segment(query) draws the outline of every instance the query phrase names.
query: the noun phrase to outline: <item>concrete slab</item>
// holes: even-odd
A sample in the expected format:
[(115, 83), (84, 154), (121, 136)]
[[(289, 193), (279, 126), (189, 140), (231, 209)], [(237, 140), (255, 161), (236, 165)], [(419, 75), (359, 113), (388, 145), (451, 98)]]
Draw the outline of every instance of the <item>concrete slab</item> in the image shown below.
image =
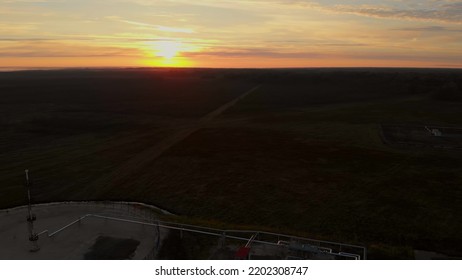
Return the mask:
[(22, 207), (0, 211), (0, 259), (84, 259), (84, 255), (95, 242), (99, 236), (106, 236), (127, 239), (133, 239), (140, 242), (134, 254), (133, 259), (142, 259), (151, 254), (157, 243), (158, 233), (161, 241), (168, 232), (164, 229), (157, 230), (154, 226), (144, 225), (88, 216), (50, 237), (48, 235), (88, 214), (94, 214), (111, 217), (115, 217), (141, 221), (155, 220), (156, 216), (148, 210), (138, 206), (106, 203), (59, 203), (55, 204), (38, 205), (32, 208), (37, 217), (34, 226), (36, 233), (44, 232), (39, 237), (38, 244), (41, 249), (37, 252), (30, 252), (31, 244), (28, 238), (28, 231), (26, 218), (27, 214), (27, 207)]

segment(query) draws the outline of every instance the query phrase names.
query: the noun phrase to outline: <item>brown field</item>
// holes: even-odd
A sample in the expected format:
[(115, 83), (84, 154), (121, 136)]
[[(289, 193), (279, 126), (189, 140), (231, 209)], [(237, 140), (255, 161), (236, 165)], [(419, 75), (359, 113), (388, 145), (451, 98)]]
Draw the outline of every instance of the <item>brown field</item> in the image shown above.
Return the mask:
[[(36, 201), (83, 200), (129, 200), (150, 203), (180, 215), (181, 219), (209, 225), (220, 224), (243, 228), (258, 228), (348, 243), (368, 245), (371, 258), (414, 258), (414, 249), (440, 252), (457, 256), (462, 255), (462, 155), (460, 151), (395, 147), (382, 143), (381, 124), (426, 124), (461, 127), (462, 107), (460, 101), (439, 92), (441, 85), (454, 81), (462, 87), (461, 71), (380, 69), (332, 70), (149, 70), (25, 72), (0, 74), (2, 103), (0, 107), (0, 122), (3, 132), (0, 138), (0, 204), (3, 208), (24, 204), (23, 169), (29, 168), (34, 179), (33, 194)], [(258, 85), (262, 85), (227, 109), (204, 121), (204, 117)]]

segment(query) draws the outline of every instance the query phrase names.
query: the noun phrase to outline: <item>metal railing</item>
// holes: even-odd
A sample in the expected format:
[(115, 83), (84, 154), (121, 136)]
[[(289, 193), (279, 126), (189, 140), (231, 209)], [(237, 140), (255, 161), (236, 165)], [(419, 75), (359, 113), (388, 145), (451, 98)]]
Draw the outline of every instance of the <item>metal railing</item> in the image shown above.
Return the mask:
[[(91, 218), (104, 219), (119, 222), (131, 223), (140, 225), (151, 226), (157, 229), (157, 241), (146, 258), (150, 255), (152, 259), (155, 255), (155, 251), (160, 247), (160, 234), (159, 229), (175, 230), (199, 234), (248, 242), (250, 239), (252, 244), (257, 244), (275, 246), (280, 248), (284, 247), (290, 250), (302, 252), (307, 252), (327, 255), (335, 257), (355, 259), (367, 259), (367, 249), (363, 246), (306, 238), (264, 231), (246, 230), (221, 229), (164, 221), (158, 219), (154, 212), (159, 212), (165, 214), (172, 214), (164, 210), (154, 206), (135, 202), (113, 202), (106, 201), (102, 202), (72, 202), (41, 204), (33, 206), (39, 208), (49, 206), (61, 206), (67, 204), (83, 206), (88, 206), (87, 210), (104, 209), (113, 215), (101, 214), (86, 214), (56, 230), (50, 233), (50, 230), (45, 230), (39, 233), (39, 236), (45, 234), (50, 238), (55, 236), (61, 232), (86, 219)], [(7, 210), (11, 211), (18, 210), (28, 206), (23, 206)]]

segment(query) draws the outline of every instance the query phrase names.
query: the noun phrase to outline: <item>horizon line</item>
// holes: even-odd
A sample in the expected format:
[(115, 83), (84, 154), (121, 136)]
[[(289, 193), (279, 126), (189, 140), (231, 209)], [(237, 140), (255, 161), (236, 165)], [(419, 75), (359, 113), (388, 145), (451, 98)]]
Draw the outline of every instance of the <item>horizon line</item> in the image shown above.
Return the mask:
[(78, 70), (151, 70), (173, 70), (171, 69), (180, 70), (246, 70), (310, 70), (333, 69), (404, 69), (413, 70), (411, 69), (420, 70), (462, 70), (462, 66), (447, 66), (442, 66), (422, 67), (416, 66), (410, 66), (406, 67), (400, 66), (328, 66), (286, 67), (185, 67), (163, 66), (105, 66), (71, 67), (73, 66), (65, 67), (28, 67), (6, 66), (0, 66), (0, 72), (10, 72), (33, 71), (55, 71)]

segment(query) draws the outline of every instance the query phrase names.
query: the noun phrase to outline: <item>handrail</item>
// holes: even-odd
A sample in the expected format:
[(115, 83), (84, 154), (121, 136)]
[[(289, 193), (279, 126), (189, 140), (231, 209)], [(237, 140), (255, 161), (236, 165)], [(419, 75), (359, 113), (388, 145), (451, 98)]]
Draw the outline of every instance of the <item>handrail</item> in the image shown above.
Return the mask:
[[(48, 229), (43, 231), (38, 234), (39, 235), (46, 233), (48, 237), (52, 237), (68, 228), (77, 223), (89, 217), (105, 219), (116, 221), (125, 222), (143, 225), (151, 226), (168, 229), (178, 230), (209, 235), (213, 236), (222, 237), (225, 233), (226, 238), (238, 240), (245, 241), (262, 244), (276, 246), (282, 246), (278, 243), (271, 242), (260, 240), (256, 240), (256, 235), (262, 232), (240, 231), (236, 231), (239, 232), (253, 233), (251, 239), (226, 234), (228, 232), (233, 232), (233, 230), (227, 230), (221, 231), (217, 229), (209, 228), (216, 232), (204, 231), (208, 228), (200, 227), (203, 230), (194, 229), (195, 226), (191, 225), (168, 222), (166, 223), (175, 225), (169, 225), (163, 224), (164, 222), (157, 220), (150, 222), (146, 222), (127, 219), (114, 217), (106, 216), (95, 214), (87, 214), (74, 221), (51, 233), (50, 234)], [(352, 254), (343, 252), (335, 253), (331, 251), (320, 251), (321, 253), (336, 256), (352, 257), (353, 258), (358, 259), (362, 258), (356, 254)], [(363, 248), (365, 253), (365, 248), (353, 245), (343, 244), (345, 246), (355, 247), (359, 248)], [(298, 239), (297, 237), (285, 235), (279, 235), (284, 236)], [(277, 235), (279, 234), (264, 232), (267, 234)]]
[(93, 214), (87, 214), (74, 221), (55, 231), (50, 234), (49, 231), (50, 230), (45, 230), (39, 233), (38, 236), (43, 235), (41, 234), (47, 233), (48, 238), (49, 237), (52, 237), (58, 233), (75, 224), (79, 222), (87, 217), (91, 216)]
[[(341, 246), (347, 246), (359, 249), (364, 249), (365, 247), (357, 245), (353, 245), (344, 243), (340, 243), (331, 241), (320, 240), (307, 238), (303, 237), (299, 237), (282, 234), (270, 232), (260, 231), (257, 233), (264, 234), (278, 236), (280, 237), (295, 238), (298, 240), (310, 241), (311, 242), (324, 243)], [(229, 233), (229, 232), (242, 233), (255, 233), (255, 231), (245, 230), (224, 230), (224, 232)]]
[[(224, 237), (237, 240), (245, 241), (249, 241), (248, 237), (235, 236), (235, 234), (252, 234), (251, 240), (256, 243), (277, 246), (281, 246), (280, 242), (273, 242), (261, 240), (265, 235), (280, 238), (285, 238), (298, 241), (304, 241), (310, 243), (317, 243), (317, 247), (321, 248), (324, 254), (357, 258), (361, 259), (360, 255), (342, 252), (342, 248), (347, 247), (353, 249), (358, 249), (362, 251), (363, 259), (367, 259), (367, 248), (363, 246), (349, 244), (294, 236), (283, 234), (262, 231), (222, 229), (191, 225), (165, 221), (158, 220), (140, 221), (146, 219), (146, 217), (137, 217), (138, 221), (131, 219), (112, 217), (95, 214), (87, 214), (51, 233), (47, 229), (37, 234), (40, 235), (47, 234), (48, 238), (54, 236), (75, 224), (89, 217), (99, 218), (145, 225), (168, 229), (178, 230), (220, 237)], [(172, 214), (158, 207), (138, 202), (131, 202), (91, 201), (80, 202), (72, 201), (66, 202), (57, 202), (35, 205), (38, 206), (46, 206), (50, 205), (57, 206), (61, 204), (79, 204), (83, 205), (92, 203), (101, 204), (102, 206), (111, 205), (124, 205), (131, 206), (136, 205), (148, 209), (160, 211), (165, 214)], [(326, 252), (326, 248), (321, 246), (324, 245), (340, 246), (337, 253), (332, 252), (332, 249)], [(17, 210), (27, 206), (20, 206), (15, 208), (0, 210), (0, 212)], [(252, 238), (256, 233), (263, 237), (258, 240)], [(129, 215), (128, 217), (135, 218)]]

